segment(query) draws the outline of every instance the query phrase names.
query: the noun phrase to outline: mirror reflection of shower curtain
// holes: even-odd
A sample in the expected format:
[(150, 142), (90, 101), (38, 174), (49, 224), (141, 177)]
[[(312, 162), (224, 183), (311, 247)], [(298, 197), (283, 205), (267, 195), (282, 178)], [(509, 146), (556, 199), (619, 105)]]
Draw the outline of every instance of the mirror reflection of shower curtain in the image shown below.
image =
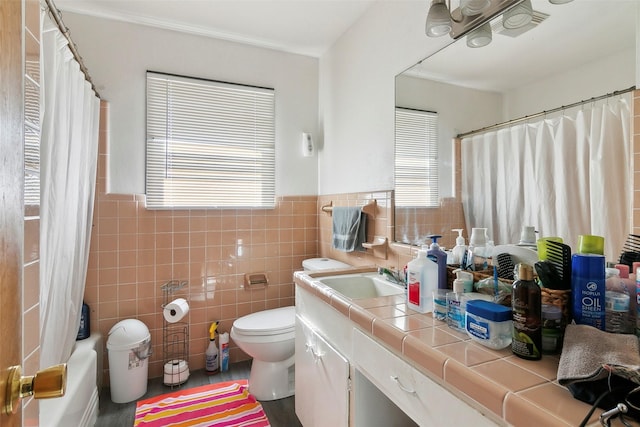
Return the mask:
[(42, 47), (41, 102), (42, 129), (41, 148), (40, 320), (41, 341), (40, 356), (40, 366), (45, 367), (66, 361), (71, 353), (78, 331), (87, 270), (96, 177), (100, 102), (91, 89), (67, 45), (67, 41), (47, 15), (43, 13)]
[(631, 226), (632, 188), (630, 134), (630, 110), (626, 99), (610, 99), (602, 105), (587, 106), (573, 114), (514, 126), (462, 139), (462, 197), (467, 227), (487, 227), (496, 244), (518, 243), (522, 225), (533, 225), (539, 232), (538, 237), (559, 236), (575, 250), (579, 234), (592, 234), (605, 236), (605, 254), (608, 261), (617, 261)]

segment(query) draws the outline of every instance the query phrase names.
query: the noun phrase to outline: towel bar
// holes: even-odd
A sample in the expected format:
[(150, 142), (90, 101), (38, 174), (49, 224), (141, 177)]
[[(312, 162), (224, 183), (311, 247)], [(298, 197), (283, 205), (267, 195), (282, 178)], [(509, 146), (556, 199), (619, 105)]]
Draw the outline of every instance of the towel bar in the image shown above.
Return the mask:
[[(362, 206), (362, 211), (373, 218), (375, 215), (375, 211), (377, 203), (375, 199), (374, 199), (367, 203), (366, 205)], [(333, 203), (331, 200), (330, 203), (321, 207), (321, 210), (328, 213), (332, 213), (333, 209)]]

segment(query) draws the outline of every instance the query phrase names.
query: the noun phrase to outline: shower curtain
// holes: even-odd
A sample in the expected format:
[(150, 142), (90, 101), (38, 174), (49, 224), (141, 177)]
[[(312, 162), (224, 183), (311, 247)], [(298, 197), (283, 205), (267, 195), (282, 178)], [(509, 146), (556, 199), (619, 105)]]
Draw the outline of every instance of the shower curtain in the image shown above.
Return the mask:
[(40, 274), (40, 327), (41, 335), (40, 364), (42, 368), (67, 361), (72, 350), (78, 330), (86, 277), (92, 221), (98, 148), (99, 102), (72, 55), (66, 39), (44, 12), (42, 17), (43, 27), (41, 41), (41, 126), (42, 130), (41, 141)]
[(632, 187), (630, 137), (630, 113), (627, 99), (610, 99), (604, 104), (582, 109), (573, 114), (519, 125), (462, 139), (462, 185), (463, 203), (467, 227), (487, 227), (496, 244), (519, 243), (522, 225), (534, 226), (539, 233), (538, 237), (559, 236), (575, 250), (579, 234), (592, 234), (605, 236), (605, 254), (608, 261), (617, 261), (631, 226)]

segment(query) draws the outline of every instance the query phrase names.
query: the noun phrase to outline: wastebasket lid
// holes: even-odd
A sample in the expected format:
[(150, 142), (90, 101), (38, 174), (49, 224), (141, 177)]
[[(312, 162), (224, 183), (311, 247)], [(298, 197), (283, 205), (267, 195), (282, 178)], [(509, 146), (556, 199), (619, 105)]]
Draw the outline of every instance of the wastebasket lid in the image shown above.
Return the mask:
[(108, 333), (107, 348), (110, 350), (122, 350), (135, 348), (144, 341), (150, 338), (149, 330), (144, 323), (136, 319), (126, 319), (115, 324)]

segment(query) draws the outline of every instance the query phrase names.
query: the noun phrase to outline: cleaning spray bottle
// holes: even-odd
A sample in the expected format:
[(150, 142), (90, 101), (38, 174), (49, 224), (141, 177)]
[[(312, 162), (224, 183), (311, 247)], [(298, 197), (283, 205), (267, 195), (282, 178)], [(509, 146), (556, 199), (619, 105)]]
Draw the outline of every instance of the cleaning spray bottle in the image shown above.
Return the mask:
[(452, 231), (458, 232), (458, 236), (456, 238), (456, 244), (452, 251), (452, 259), (451, 264), (457, 265), (461, 265), (467, 248), (465, 240), (462, 234), (463, 229), (453, 229)]
[(218, 349), (215, 340), (215, 335), (218, 324), (217, 320), (211, 324), (209, 331), (210, 335), (210, 339), (209, 344), (205, 352), (205, 370), (206, 374), (210, 375), (215, 374), (218, 370), (219, 366), (218, 355)]
[(431, 235), (432, 242), (428, 251), (427, 252), (427, 257), (437, 264), (438, 268), (438, 289), (447, 289), (447, 255), (445, 251), (441, 248), (437, 242), (437, 239), (443, 237), (439, 235)]
[(220, 349), (220, 371), (225, 372), (229, 370), (229, 334), (230, 333), (226, 332), (219, 335)]

